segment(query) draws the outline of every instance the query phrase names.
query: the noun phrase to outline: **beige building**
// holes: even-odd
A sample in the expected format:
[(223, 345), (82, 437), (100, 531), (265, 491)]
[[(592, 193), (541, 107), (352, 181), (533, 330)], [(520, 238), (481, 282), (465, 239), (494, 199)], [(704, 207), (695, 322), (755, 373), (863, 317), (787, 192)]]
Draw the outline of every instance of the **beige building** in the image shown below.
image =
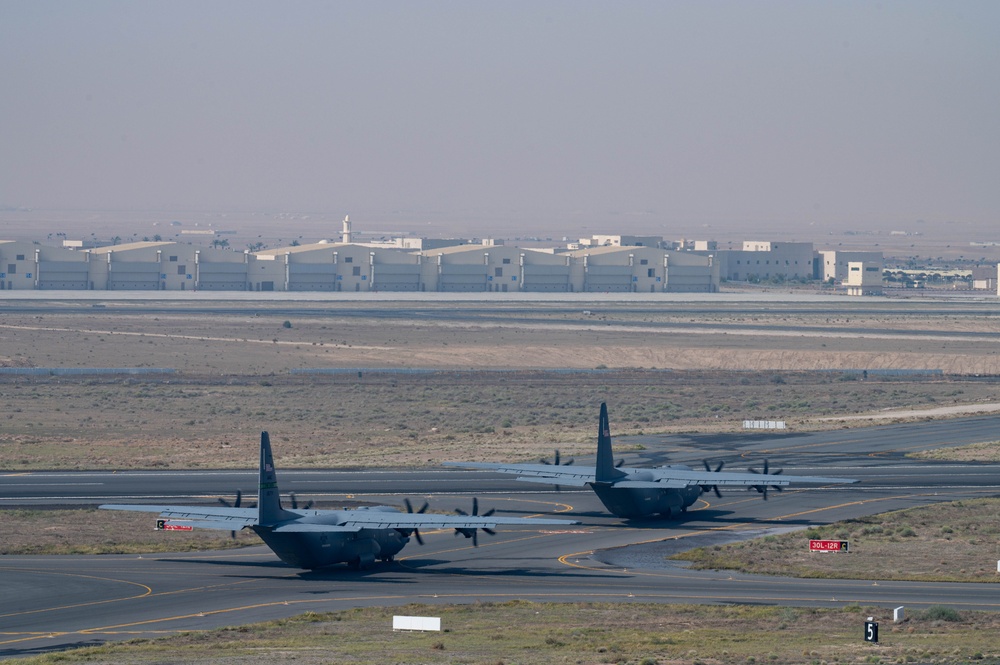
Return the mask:
[(657, 248), (663, 246), (663, 240), (662, 236), (609, 235), (595, 235), (590, 238), (582, 238), (574, 249), (579, 249), (591, 247), (652, 247)]
[(380, 248), (348, 243), (318, 243), (306, 245), (259, 251), (252, 255), (249, 270), (249, 291), (417, 291), (424, 290), (421, 275), (422, 256), (397, 249)]
[(423, 252), (426, 269), (424, 274), (429, 290), (453, 292), (513, 292), (528, 291), (561, 292), (569, 290), (568, 269), (568, 260), (566, 256), (503, 245), (466, 245), (428, 250)]
[(90, 289), (102, 290), (246, 290), (248, 254), (229, 250), (197, 247), (193, 245), (166, 241), (158, 242), (152, 241), (95, 248), (81, 252), (90, 256)]
[(998, 289), (998, 266), (978, 266), (973, 268), (972, 273), (972, 288), (976, 290), (987, 290), (992, 291)]
[(199, 288), (219, 290), (245, 290), (247, 281), (247, 255), (219, 249), (206, 249), (173, 242), (141, 242), (87, 249), (49, 247), (22, 242), (0, 241), (0, 289), (75, 290), (195, 290)]
[[(465, 246), (426, 251), (424, 255), (427, 290), (455, 292), (659, 292), (676, 291), (713, 292), (718, 290), (718, 271), (710, 257), (639, 246), (608, 246), (557, 253), (505, 246)], [(431, 288), (436, 276), (436, 289)]]
[(881, 295), (883, 291), (883, 266), (881, 261), (877, 262), (851, 261), (848, 265), (848, 276), (844, 284), (846, 286), (848, 295), (862, 296), (867, 295)]
[(90, 257), (90, 274), (91, 288), (97, 290), (166, 290), (168, 282), (165, 278), (172, 264), (173, 273), (169, 274), (171, 290), (194, 290), (193, 274), (194, 270), (193, 246), (166, 241), (158, 242), (140, 242), (94, 248), (85, 251)]
[(720, 274), (714, 257), (642, 246), (601, 246), (569, 252), (538, 250), (489, 243), (444, 247), (420, 252), (347, 243), (319, 243), (260, 251), (255, 253), (203, 248), (169, 241), (141, 242), (88, 249), (51, 248), (24, 242), (0, 242), (0, 289), (309, 291), (584, 292), (717, 292)]
[(755, 279), (783, 278), (788, 279), (815, 279), (814, 252), (812, 243), (773, 242), (767, 241), (745, 241), (742, 250), (718, 250), (715, 254), (720, 265), (719, 269), (722, 276), (732, 281), (747, 281)]
[(89, 288), (89, 263), (86, 255), (58, 247), (49, 247), (23, 241), (0, 241), (0, 290), (56, 289), (81, 290)]
[(883, 252), (824, 250), (817, 251), (819, 258), (821, 271), (819, 277), (825, 281), (833, 279), (834, 283), (841, 282), (847, 279), (849, 270), (848, 266), (850, 262), (880, 263), (884, 266)]
[(574, 260), (572, 267), (572, 281), (573, 291), (594, 292), (718, 292), (719, 273), (713, 257), (683, 252), (636, 246), (622, 247), (600, 247), (576, 250), (569, 253)]

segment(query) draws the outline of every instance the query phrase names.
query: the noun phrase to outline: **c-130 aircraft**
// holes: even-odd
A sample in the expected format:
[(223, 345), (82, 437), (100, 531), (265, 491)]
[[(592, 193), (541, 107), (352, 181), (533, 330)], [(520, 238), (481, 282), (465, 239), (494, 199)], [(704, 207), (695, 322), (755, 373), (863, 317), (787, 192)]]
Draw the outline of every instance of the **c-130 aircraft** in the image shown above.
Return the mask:
[(684, 512), (705, 493), (712, 492), (721, 497), (719, 487), (739, 487), (757, 491), (766, 501), (769, 488), (780, 492), (783, 487), (793, 483), (814, 484), (833, 484), (856, 483), (855, 479), (782, 475), (782, 470), (770, 472), (766, 460), (762, 473), (752, 468), (749, 473), (723, 472), (721, 463), (713, 470), (706, 461), (704, 472), (685, 465), (672, 465), (650, 469), (621, 467), (615, 464), (606, 403), (602, 403), (600, 409), (596, 466), (588, 467), (559, 463), (558, 453), (554, 464), (515, 464), (460, 462), (445, 462), (444, 466), (480, 469), (516, 475), (518, 481), (570, 486), (591, 487), (610, 513), (623, 518), (668, 518), (677, 512)]
[(299, 568), (312, 569), (343, 563), (365, 569), (377, 560), (392, 561), (413, 536), (422, 544), (419, 528), (446, 528), (473, 540), (476, 546), (478, 529), (490, 534), (497, 525), (526, 526), (551, 525), (564, 526), (577, 525), (578, 521), (550, 519), (495, 517), (492, 510), (478, 516), (478, 501), (474, 499), (472, 514), (445, 515), (424, 513), (426, 504), (417, 511), (403, 512), (391, 505), (339, 510), (285, 509), (281, 504), (268, 432), (262, 432), (260, 446), (259, 485), (257, 508), (144, 505), (136, 504), (107, 504), (98, 506), (102, 509), (159, 513), (162, 529), (185, 529), (198, 528), (234, 531), (246, 528), (252, 529), (283, 562)]

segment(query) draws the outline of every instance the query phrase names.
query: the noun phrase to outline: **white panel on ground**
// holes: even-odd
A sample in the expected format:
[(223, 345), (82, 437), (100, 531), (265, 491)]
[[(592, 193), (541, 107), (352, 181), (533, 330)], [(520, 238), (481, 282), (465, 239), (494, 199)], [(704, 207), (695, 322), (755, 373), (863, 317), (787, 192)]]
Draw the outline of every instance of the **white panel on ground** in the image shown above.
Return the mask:
[(903, 622), (905, 619), (904, 606), (900, 606), (894, 609), (894, 622), (897, 623)]
[(772, 421), (750, 420), (743, 420), (743, 429), (786, 429), (786, 421)]
[(437, 617), (396, 616), (393, 616), (393, 630), (437, 631), (441, 630), (441, 619)]

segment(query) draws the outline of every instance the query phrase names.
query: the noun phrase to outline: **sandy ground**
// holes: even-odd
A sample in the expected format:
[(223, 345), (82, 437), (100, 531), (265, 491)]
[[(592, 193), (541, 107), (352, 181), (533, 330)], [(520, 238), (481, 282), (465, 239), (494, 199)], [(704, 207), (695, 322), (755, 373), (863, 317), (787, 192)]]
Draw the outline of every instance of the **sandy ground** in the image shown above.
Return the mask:
[(834, 305), (794, 301), (777, 303), (743, 302), (688, 303), (636, 300), (604, 305), (609, 309), (568, 309), (565, 301), (387, 301), (383, 302), (323, 301), (254, 303), (219, 301), (226, 313), (186, 313), (187, 306), (213, 307), (202, 301), (157, 304), (157, 314), (144, 314), (151, 302), (117, 303), (113, 314), (86, 307), (63, 313), (59, 305), (39, 301), (6, 311), (0, 305), (0, 367), (160, 367), (217, 373), (264, 374), (306, 368), (429, 368), (440, 369), (579, 368), (642, 368), (732, 371), (890, 369), (939, 370), (945, 374), (1000, 375), (1000, 314), (992, 302), (951, 304), (846, 302), (841, 299)]
[[(261, 429), (271, 430), (287, 464), (298, 466), (424, 465), (447, 459), (537, 459), (558, 447), (570, 454), (590, 451), (594, 410), (603, 400), (611, 404), (615, 434), (738, 430), (743, 419), (784, 420), (801, 429), (836, 427), (865, 418), (918, 418), (981, 411), (999, 401), (995, 377), (1000, 376), (1000, 314), (992, 304), (889, 303), (864, 300), (832, 305), (796, 301), (686, 303), (621, 300), (584, 308), (559, 298), (535, 303), (478, 300), (338, 301), (109, 301), (103, 309), (60, 300), (0, 301), (0, 367), (43, 369), (43, 376), (0, 375), (0, 401), (6, 406), (0, 438), (0, 468), (132, 468), (246, 466)], [(64, 377), (49, 370), (96, 368), (171, 369), (174, 375)], [(932, 371), (912, 379), (880, 375), (878, 370)], [(441, 375), (377, 373), (377, 369), (445, 372)], [(298, 374), (302, 371), (342, 370), (340, 375)], [(873, 374), (868, 382), (860, 379), (862, 368)]]
[(989, 403), (987, 404), (979, 404), (959, 405), (926, 409), (902, 410), (889, 410), (877, 413), (816, 418), (815, 420), (820, 422), (889, 419), (928, 418), (967, 415), (1000, 411), (1000, 403)]

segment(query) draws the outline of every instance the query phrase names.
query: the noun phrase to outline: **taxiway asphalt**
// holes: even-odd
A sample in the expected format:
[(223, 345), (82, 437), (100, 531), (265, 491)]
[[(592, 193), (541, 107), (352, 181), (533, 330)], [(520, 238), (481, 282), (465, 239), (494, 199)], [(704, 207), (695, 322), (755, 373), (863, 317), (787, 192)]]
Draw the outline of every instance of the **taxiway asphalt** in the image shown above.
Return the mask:
[[(374, 471), (357, 472), (281, 470), (278, 478), (284, 493), (333, 501), (350, 498), (399, 505), (404, 497), (429, 499), (436, 510), (468, 505), (470, 495), (508, 515), (554, 514), (582, 520), (582, 526), (565, 529), (504, 530), (494, 538), (482, 537), (478, 549), (449, 531), (424, 533), (425, 547), (411, 543), (395, 562), (359, 572), (342, 567), (312, 572), (288, 568), (263, 546), (234, 551), (137, 556), (7, 556), (0, 558), (0, 657), (14, 657), (102, 641), (154, 636), (358, 606), (452, 603), (494, 600), (742, 603), (832, 606), (851, 604), (920, 607), (936, 604), (972, 609), (1000, 610), (996, 585), (786, 579), (684, 569), (662, 560), (667, 552), (713, 541), (739, 538), (933, 502), (1000, 494), (1000, 465), (920, 461), (904, 457), (909, 451), (997, 439), (1000, 417), (987, 416), (814, 433), (646, 437), (616, 441), (643, 443), (643, 451), (623, 455), (630, 466), (726, 461), (727, 471), (760, 465), (765, 458), (788, 473), (861, 478), (858, 485), (773, 491), (765, 503), (756, 492), (730, 491), (718, 499), (711, 495), (681, 518), (667, 522), (628, 523), (608, 515), (591, 491), (554, 491), (493, 474), (458, 470)], [(165, 502), (212, 501), (241, 489), (249, 495), (255, 482), (255, 471), (214, 472), (34, 473), (1, 475), (0, 506), (94, 504), (106, 501)]]

